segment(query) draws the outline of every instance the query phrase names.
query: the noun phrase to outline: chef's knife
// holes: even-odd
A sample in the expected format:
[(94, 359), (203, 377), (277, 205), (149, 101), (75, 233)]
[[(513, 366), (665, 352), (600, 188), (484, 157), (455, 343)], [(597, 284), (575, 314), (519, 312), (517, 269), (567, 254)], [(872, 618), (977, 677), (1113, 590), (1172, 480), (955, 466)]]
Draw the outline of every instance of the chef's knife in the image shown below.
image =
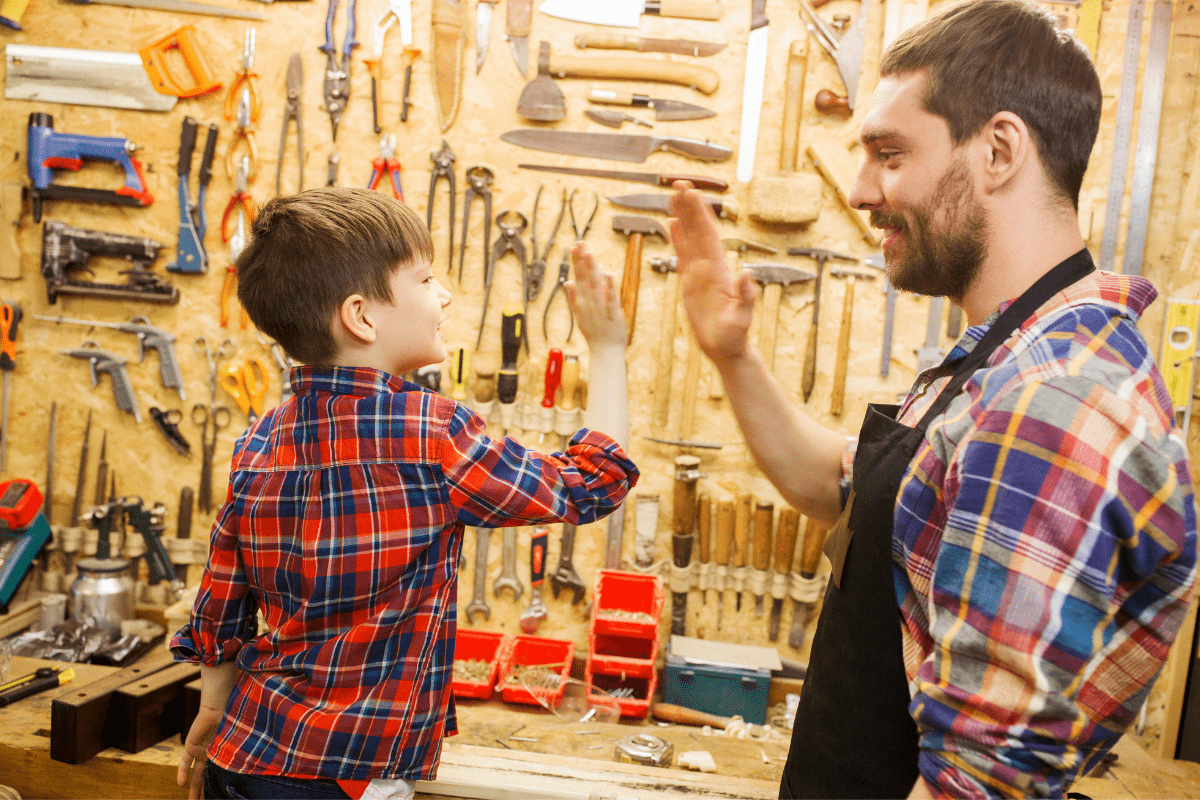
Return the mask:
[(548, 0), (538, 8), (542, 13), (572, 21), (600, 25), (634, 28), (639, 27), (642, 14), (693, 19), (716, 20), (721, 18), (722, 8), (719, 0), (607, 0), (600, 2), (593, 0)]
[(664, 150), (698, 160), (721, 161), (731, 157), (733, 148), (700, 140), (678, 137), (621, 134), (615, 133), (583, 132), (523, 128), (506, 132), (500, 136), (504, 141), (523, 147), (557, 153), (641, 163), (655, 150)]
[(607, 89), (593, 88), (590, 92), (588, 98), (590, 102), (601, 104), (620, 105), (650, 108), (654, 110), (656, 121), (677, 121), (703, 119), (715, 116), (715, 111), (681, 101), (664, 98), (653, 98), (646, 95), (628, 92), (619, 92)]

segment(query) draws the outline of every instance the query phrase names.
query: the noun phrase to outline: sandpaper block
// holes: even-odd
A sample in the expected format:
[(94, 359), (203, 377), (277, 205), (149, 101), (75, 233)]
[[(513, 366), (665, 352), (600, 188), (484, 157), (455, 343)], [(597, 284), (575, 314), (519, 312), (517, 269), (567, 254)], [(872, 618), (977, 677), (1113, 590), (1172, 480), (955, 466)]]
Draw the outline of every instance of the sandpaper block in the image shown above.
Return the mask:
[(785, 225), (806, 225), (818, 220), (821, 209), (823, 182), (819, 175), (803, 172), (757, 176), (753, 180), (749, 202), (749, 215), (755, 220), (763, 223)]

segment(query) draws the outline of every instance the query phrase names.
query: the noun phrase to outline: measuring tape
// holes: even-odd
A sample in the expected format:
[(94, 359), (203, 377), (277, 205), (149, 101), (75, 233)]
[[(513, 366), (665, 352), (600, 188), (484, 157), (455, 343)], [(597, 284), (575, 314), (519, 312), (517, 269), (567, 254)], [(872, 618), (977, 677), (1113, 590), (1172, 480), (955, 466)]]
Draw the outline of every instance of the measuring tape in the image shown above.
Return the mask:
[(1197, 341), (1200, 336), (1200, 300), (1170, 299), (1165, 313), (1160, 362), (1160, 369), (1174, 408), (1176, 421), (1186, 434), (1191, 413)]

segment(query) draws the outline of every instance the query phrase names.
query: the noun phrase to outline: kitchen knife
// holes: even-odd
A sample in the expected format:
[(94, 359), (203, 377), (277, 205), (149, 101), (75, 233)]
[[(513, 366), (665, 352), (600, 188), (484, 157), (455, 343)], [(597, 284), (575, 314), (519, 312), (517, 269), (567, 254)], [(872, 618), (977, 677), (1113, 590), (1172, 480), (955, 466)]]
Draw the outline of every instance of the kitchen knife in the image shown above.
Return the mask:
[(621, 134), (617, 133), (582, 132), (523, 128), (506, 132), (500, 136), (506, 142), (528, 148), (558, 153), (641, 163), (655, 150), (664, 150), (698, 160), (721, 161), (731, 157), (733, 148), (700, 140), (678, 137)]
[[(669, 206), (670, 194), (652, 193), (639, 193), (635, 194), (616, 196), (607, 196), (608, 200), (616, 205), (626, 208), (644, 211), (653, 211), (663, 213), (670, 213)], [(706, 196), (702, 198), (708, 203), (718, 217), (734, 221), (738, 218), (738, 207), (732, 200), (726, 200), (718, 197)]]
[(693, 19), (716, 20), (721, 19), (722, 9), (719, 0), (608, 0), (602, 3), (591, 0), (548, 0), (538, 8), (544, 13), (563, 19), (591, 24), (633, 28), (639, 27), (642, 14)]
[(588, 95), (588, 101), (599, 104), (620, 105), (650, 108), (654, 110), (656, 121), (678, 121), (702, 119), (716, 116), (714, 111), (695, 105), (681, 101), (663, 98), (652, 98), (646, 95), (598, 88), (593, 88)]
[(593, 33), (577, 34), (574, 40), (575, 46), (580, 49), (589, 48), (631, 50), (642, 52), (659, 52), (698, 57), (705, 57), (714, 55), (726, 47), (726, 43), (706, 42), (682, 39), (668, 39), (636, 37), (619, 34)]

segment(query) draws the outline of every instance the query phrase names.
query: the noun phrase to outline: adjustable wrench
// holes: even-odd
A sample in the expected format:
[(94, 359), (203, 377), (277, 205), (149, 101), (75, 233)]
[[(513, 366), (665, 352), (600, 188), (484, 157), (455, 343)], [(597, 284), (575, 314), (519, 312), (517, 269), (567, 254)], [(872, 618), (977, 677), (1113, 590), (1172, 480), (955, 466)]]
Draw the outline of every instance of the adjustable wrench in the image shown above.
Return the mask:
[(531, 539), (530, 567), (531, 571), (531, 600), (529, 605), (520, 617), (520, 626), (523, 632), (530, 635), (536, 633), (540, 621), (547, 617), (547, 610), (542, 599), (542, 586), (545, 569), (545, 557), (549, 528), (545, 525), (539, 525), (534, 528)]
[(493, 595), (499, 597), (501, 589), (508, 588), (513, 591), (514, 601), (519, 600), (523, 593), (524, 587), (516, 574), (516, 558), (517, 528), (512, 528), (503, 528), (502, 560), (501, 573), (495, 580), (493, 584)]
[(585, 584), (577, 572), (572, 562), (574, 541), (576, 532), (576, 525), (564, 522), (560, 544), (560, 558), (557, 568), (549, 576), (553, 597), (557, 598), (560, 592), (565, 589), (573, 591), (572, 605), (578, 604), (585, 596)]
[(482, 613), (485, 620), (490, 620), (490, 607), (485, 599), (485, 592), (488, 557), (488, 551), (490, 540), (490, 529), (484, 528), (475, 528), (476, 538), (475, 567), (473, 589), (473, 597), (466, 610), (466, 618), (469, 623), (474, 624), (473, 614)]

